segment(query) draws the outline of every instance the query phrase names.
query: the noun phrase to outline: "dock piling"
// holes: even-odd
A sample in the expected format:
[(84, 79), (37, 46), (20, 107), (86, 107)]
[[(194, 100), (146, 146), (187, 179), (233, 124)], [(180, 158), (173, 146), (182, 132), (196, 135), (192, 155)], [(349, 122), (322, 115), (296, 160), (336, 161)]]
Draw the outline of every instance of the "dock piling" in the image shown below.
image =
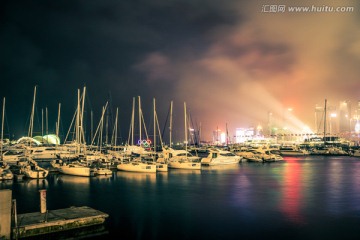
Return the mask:
[(43, 190), (39, 190), (40, 194), (40, 213), (45, 213), (47, 212), (46, 199), (46, 189), (41, 189)]

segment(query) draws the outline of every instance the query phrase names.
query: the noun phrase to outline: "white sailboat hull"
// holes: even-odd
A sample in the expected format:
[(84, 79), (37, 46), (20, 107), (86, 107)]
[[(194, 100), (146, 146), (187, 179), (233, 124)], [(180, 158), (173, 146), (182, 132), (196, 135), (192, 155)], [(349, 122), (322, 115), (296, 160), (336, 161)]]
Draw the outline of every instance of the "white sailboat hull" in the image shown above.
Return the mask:
[(155, 164), (149, 164), (138, 162), (131, 162), (127, 163), (122, 163), (117, 165), (117, 169), (121, 171), (138, 172), (146, 172), (150, 173), (153, 172), (155, 173), (157, 168)]
[(201, 168), (201, 164), (200, 162), (182, 161), (172, 161), (174, 162), (169, 162), (168, 165), (169, 168), (178, 169), (189, 169), (200, 170)]
[(89, 167), (72, 164), (67, 165), (59, 166), (59, 172), (64, 174), (78, 176), (85, 176), (89, 177), (90, 176), (94, 176), (94, 170)]
[(201, 161), (201, 164), (204, 165), (213, 166), (220, 165), (237, 164), (239, 163), (240, 159), (240, 157), (236, 158), (220, 159), (203, 158)]
[(160, 172), (167, 172), (168, 170), (168, 164), (164, 163), (156, 163), (156, 170)]

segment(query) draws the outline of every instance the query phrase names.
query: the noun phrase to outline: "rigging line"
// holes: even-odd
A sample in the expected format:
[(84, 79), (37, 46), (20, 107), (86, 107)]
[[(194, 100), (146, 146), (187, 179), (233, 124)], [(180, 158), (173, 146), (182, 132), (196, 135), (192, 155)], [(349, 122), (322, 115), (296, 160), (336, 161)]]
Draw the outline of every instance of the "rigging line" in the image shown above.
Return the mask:
[(147, 140), (149, 137), (147, 131), (147, 129), (145, 123), (143, 113), (141, 109), (141, 116), (142, 124), (143, 124), (146, 137)]
[(191, 114), (189, 110), (189, 118), (191, 119), (189, 119), (191, 123), (191, 126), (194, 126), (193, 128), (194, 130), (194, 144), (197, 145), (198, 145), (197, 132), (195, 126), (193, 123), (192, 115)]
[[(66, 142), (68, 137), (73, 124), (75, 120), (76, 112), (75, 110), (75, 112), (72, 119), (70, 126), (64, 140), (64, 144)], [(74, 134), (73, 137), (74, 139)]]
[(171, 104), (169, 107), (169, 108), (166, 118), (166, 119), (161, 135), (163, 139), (164, 137), (164, 136), (166, 128), (169, 118), (171, 108)]
[(161, 143), (161, 147), (163, 147), (162, 135), (161, 137), (160, 132), (160, 131), (158, 119), (157, 113), (155, 111), (155, 117), (157, 125), (157, 128), (159, 132), (159, 138)]
[(91, 142), (91, 144), (92, 146), (97, 136), (98, 140), (98, 145), (100, 141), (100, 132), (98, 137), (97, 135), (99, 131), (103, 131), (102, 130), (103, 125), (104, 117), (108, 104), (108, 103), (107, 101), (105, 105), (102, 109), (102, 113), (101, 118), (100, 120), (94, 136)]

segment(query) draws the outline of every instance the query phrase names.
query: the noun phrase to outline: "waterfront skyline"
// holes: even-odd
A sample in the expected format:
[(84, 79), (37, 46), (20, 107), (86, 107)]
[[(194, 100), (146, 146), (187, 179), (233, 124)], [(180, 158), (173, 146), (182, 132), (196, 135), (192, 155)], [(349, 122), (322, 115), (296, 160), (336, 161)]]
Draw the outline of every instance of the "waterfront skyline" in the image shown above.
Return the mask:
[[(7, 127), (18, 137), (27, 132), (34, 86), (38, 85), (37, 106), (39, 116), (41, 109), (47, 108), (49, 112), (49, 126), (54, 129), (57, 113), (58, 102), (62, 104), (62, 132), (66, 133), (76, 106), (76, 91), (86, 85), (88, 99), (87, 108), (94, 111), (95, 125), (99, 120), (102, 106), (110, 99), (112, 112), (119, 106), (119, 122), (123, 137), (127, 139), (133, 97), (141, 96), (146, 121), (150, 122), (152, 111), (152, 99), (156, 98), (160, 124), (164, 126), (170, 103), (174, 101), (174, 109), (179, 133), (183, 125), (183, 102), (186, 101), (194, 122), (201, 125), (206, 139), (211, 139), (211, 132), (218, 128), (225, 130), (226, 123), (232, 133), (236, 127), (247, 127), (267, 124), (269, 111), (283, 119), (289, 108), (293, 109), (291, 117), (296, 125), (314, 125), (314, 110), (316, 105), (322, 105), (327, 98), (330, 105), (337, 105), (341, 100), (355, 103), (360, 99), (358, 85), (360, 48), (358, 23), (359, 17), (359, 2), (348, 0), (339, 2), (317, 1), (315, 5), (321, 7), (314, 12), (290, 12), (289, 7), (304, 6), (315, 6), (311, 1), (280, 2), (275, 5), (271, 2), (259, 1), (250, 3), (230, 0), (220, 3), (213, 1), (121, 1), (107, 0), (99, 2), (73, 1), (50, 2), (7, 1), (3, 2), (0, 36), (2, 84), (0, 96), (6, 98)], [(346, 12), (329, 12), (321, 6), (338, 7), (354, 7)], [(285, 6), (284, 13), (279, 7)]]

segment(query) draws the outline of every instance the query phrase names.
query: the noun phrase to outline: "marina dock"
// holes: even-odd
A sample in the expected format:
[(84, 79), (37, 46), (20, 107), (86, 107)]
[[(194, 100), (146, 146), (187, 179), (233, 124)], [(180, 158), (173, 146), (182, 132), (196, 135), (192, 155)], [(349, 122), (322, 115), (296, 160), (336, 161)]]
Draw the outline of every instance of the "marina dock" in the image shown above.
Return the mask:
[(63, 209), (53, 210), (49, 210), (44, 213), (38, 212), (33, 213), (17, 214), (17, 223), (12, 229), (12, 238), (15, 239), (21, 238), (30, 237), (58, 232), (71, 230), (86, 227), (102, 224), (109, 215), (100, 211), (91, 208), (86, 206), (80, 207), (72, 207)]

